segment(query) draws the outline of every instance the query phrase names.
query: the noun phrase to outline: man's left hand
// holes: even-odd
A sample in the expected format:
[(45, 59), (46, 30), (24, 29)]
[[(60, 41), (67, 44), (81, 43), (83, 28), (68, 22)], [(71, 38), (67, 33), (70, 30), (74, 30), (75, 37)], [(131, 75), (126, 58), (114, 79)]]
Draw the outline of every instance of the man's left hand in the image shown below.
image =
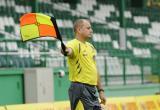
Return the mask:
[(105, 91), (100, 91), (99, 94), (99, 96), (101, 100), (101, 104), (104, 104), (105, 106), (106, 102), (106, 98), (104, 92)]

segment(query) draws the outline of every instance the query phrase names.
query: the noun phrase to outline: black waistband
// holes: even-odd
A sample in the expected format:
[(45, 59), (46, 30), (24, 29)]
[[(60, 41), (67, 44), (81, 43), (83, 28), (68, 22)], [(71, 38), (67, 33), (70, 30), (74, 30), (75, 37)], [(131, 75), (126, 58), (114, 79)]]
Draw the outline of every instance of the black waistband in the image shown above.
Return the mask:
[(81, 84), (92, 87), (97, 87), (94, 85), (92, 85), (85, 83), (74, 81), (72, 81), (72, 83), (76, 83)]

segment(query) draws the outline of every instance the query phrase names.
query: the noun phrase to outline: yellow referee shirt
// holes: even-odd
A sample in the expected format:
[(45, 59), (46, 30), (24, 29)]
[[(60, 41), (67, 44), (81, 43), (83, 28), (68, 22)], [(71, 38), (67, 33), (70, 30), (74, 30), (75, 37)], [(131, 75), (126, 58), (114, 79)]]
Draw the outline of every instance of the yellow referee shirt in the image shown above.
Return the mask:
[(88, 84), (93, 85), (97, 85), (97, 69), (95, 59), (96, 51), (92, 44), (91, 44), (87, 42), (84, 43), (76, 39), (74, 39), (72, 40), (67, 43), (67, 47), (71, 48), (73, 50), (73, 54), (72, 57), (68, 57), (67, 60), (69, 68), (69, 77), (70, 81), (74, 81)]

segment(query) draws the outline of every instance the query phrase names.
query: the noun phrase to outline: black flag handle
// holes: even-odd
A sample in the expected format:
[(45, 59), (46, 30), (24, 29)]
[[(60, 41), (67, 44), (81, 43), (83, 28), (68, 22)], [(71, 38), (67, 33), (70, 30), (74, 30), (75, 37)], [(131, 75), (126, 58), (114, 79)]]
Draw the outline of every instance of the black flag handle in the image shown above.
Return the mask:
[(64, 56), (67, 56), (66, 47), (62, 41), (61, 40), (61, 45), (63, 52)]
[(57, 25), (56, 20), (54, 17), (51, 17), (51, 20), (53, 24), (56, 31), (57, 36), (57, 40), (58, 38), (61, 42), (61, 46), (64, 56), (67, 56), (66, 47), (62, 40), (62, 38)]

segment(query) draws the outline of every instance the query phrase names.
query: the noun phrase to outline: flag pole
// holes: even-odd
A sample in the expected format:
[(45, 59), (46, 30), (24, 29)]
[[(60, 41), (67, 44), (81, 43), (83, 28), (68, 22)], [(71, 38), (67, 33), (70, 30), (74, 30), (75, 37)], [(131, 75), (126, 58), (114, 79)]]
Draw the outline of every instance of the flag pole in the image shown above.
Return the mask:
[(67, 56), (66, 49), (66, 48), (65, 44), (64, 44), (60, 33), (57, 25), (56, 20), (54, 17), (51, 17), (51, 20), (53, 24), (56, 31), (57, 36), (57, 40), (58, 38), (61, 42), (61, 46), (64, 53), (64, 56)]

